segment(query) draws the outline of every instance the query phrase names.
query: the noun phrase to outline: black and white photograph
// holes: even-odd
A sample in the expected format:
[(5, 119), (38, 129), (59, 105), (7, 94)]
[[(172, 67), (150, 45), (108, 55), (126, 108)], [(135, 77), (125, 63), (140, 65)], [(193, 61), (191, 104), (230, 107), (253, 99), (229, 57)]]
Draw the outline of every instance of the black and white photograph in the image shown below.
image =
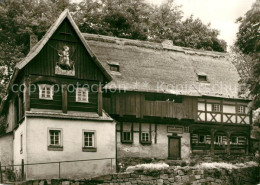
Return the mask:
[(260, 185), (260, 0), (0, 0), (0, 184), (7, 185), (188, 185)]

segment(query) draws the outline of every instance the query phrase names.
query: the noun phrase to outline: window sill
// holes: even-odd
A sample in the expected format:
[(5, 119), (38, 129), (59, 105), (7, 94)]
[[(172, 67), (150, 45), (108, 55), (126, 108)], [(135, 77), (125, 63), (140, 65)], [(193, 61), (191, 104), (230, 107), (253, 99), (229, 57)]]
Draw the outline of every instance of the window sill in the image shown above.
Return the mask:
[(82, 150), (84, 152), (97, 152), (97, 148), (93, 147), (83, 147)]
[(57, 146), (49, 145), (48, 148), (49, 151), (63, 151), (63, 146)]
[(153, 143), (150, 141), (141, 141), (140, 143), (143, 145), (151, 145)]
[(126, 144), (132, 144), (134, 142), (131, 140), (122, 140), (121, 143)]

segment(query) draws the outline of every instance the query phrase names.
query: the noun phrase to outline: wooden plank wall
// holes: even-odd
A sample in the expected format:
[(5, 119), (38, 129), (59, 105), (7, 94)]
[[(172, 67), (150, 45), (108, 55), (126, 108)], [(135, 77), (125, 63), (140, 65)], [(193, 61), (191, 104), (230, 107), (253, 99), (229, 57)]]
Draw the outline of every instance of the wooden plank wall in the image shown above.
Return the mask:
[[(46, 44), (40, 52), (28, 65), (25, 70), (25, 74), (28, 75), (56, 76), (59, 76), (55, 74), (55, 68), (56, 64), (59, 60), (58, 52), (66, 45), (70, 48), (69, 52), (71, 61), (72, 59), (75, 63), (75, 76), (71, 77), (68, 76), (68, 78), (72, 78), (90, 80), (99, 81), (104, 82), (105, 78), (102, 72), (94, 62), (86, 50), (83, 44), (79, 40), (75, 32), (71, 28), (68, 22), (64, 21), (66, 22), (55, 32), (53, 36)], [(66, 34), (63, 33), (68, 33)]]
[(111, 94), (110, 97), (103, 97), (103, 107), (109, 114), (113, 114), (121, 116), (126, 115), (133, 115), (138, 118), (142, 118), (144, 116), (151, 116), (171, 118), (186, 119), (195, 119), (197, 114), (197, 103), (196, 98), (188, 97), (184, 97), (182, 103), (176, 103), (168, 101), (155, 101), (145, 100), (145, 95), (141, 93), (118, 93), (114, 94)]

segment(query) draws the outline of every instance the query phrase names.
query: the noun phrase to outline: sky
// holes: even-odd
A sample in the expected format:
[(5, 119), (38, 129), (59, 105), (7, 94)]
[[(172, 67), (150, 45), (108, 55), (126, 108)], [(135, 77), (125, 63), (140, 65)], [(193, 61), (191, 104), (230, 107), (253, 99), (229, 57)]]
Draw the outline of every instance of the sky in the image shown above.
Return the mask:
[[(184, 14), (184, 17), (189, 17), (192, 13), (194, 16), (194, 18), (199, 18), (206, 24), (211, 22), (211, 27), (219, 30), (220, 32), (219, 38), (225, 40), (230, 47), (235, 40), (239, 25), (235, 23), (237, 18), (244, 15), (251, 7), (255, 0), (175, 0), (176, 4), (182, 5), (182, 10)], [(159, 5), (165, 0), (147, 0), (148, 2)]]

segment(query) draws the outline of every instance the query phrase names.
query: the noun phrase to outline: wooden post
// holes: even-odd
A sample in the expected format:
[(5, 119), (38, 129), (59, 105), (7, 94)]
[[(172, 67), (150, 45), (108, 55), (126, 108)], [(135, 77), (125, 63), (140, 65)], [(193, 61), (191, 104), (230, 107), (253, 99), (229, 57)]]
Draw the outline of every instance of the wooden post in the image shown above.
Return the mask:
[(23, 104), (21, 95), (19, 92), (18, 97), (18, 108), (19, 106), (18, 111), (18, 123), (20, 123), (20, 121), (22, 118), (22, 111), (23, 109), (22, 108)]
[(214, 157), (214, 141), (215, 135), (214, 137), (215, 133), (215, 131), (213, 128), (211, 131), (211, 156)]
[(25, 97), (24, 103), (25, 101), (25, 111), (30, 111), (30, 82), (28, 78), (25, 80), (25, 92), (24, 92), (25, 94), (24, 99)]
[(61, 173), (60, 162), (58, 163), (59, 165), (59, 180), (61, 177)]
[(67, 101), (68, 103), (67, 96), (67, 86), (66, 85), (62, 85), (62, 111), (63, 113), (67, 113)]
[(227, 132), (227, 154), (230, 155), (230, 150), (231, 152), (230, 145), (230, 139), (231, 133), (229, 132)]
[(98, 115), (101, 116), (102, 116), (102, 88), (101, 84), (99, 84), (98, 89)]
[(1, 181), (0, 182), (3, 183), (3, 179), (2, 170), (1, 161), (0, 163), (0, 171)]
[(24, 159), (22, 159), (21, 164), (21, 176), (23, 182), (24, 179)]

